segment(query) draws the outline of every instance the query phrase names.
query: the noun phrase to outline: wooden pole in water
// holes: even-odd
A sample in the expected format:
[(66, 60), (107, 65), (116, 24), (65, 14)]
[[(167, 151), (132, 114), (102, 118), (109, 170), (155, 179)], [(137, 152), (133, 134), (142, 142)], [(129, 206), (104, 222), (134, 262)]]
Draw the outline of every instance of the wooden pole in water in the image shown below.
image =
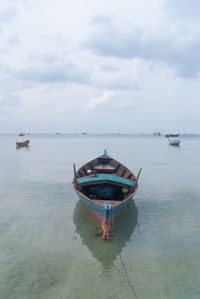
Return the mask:
[(74, 175), (74, 183), (77, 183), (76, 172), (75, 162), (74, 164), (73, 162)]
[(140, 168), (139, 172), (136, 179), (138, 181), (140, 174), (142, 170), (142, 168)]
[(76, 178), (76, 170), (75, 163), (73, 163), (74, 174), (74, 178)]

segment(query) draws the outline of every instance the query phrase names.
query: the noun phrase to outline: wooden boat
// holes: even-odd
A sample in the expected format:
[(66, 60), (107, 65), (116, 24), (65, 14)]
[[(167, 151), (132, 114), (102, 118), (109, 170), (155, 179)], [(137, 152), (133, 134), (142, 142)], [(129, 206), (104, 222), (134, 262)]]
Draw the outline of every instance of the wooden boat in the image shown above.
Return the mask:
[(20, 141), (16, 142), (16, 147), (25, 147), (29, 145), (30, 140), (24, 140), (26, 141), (22, 141), (18, 142)]
[(179, 134), (169, 134), (169, 137), (179, 137)]
[(108, 240), (110, 231), (112, 228), (114, 218), (130, 201), (136, 192), (138, 187), (138, 180), (141, 170), (141, 168), (137, 176), (137, 177), (126, 167), (109, 156), (108, 156), (105, 149), (104, 155), (100, 156), (84, 165), (76, 173), (75, 164), (74, 165), (74, 176), (73, 180), (74, 188), (79, 197), (88, 208), (94, 213), (101, 224), (103, 233), (103, 239)]
[(168, 138), (173, 137), (171, 138), (175, 137), (179, 137), (180, 134), (166, 134), (165, 137)]
[(169, 139), (169, 144), (175, 146), (179, 146), (181, 142), (181, 140), (175, 139)]

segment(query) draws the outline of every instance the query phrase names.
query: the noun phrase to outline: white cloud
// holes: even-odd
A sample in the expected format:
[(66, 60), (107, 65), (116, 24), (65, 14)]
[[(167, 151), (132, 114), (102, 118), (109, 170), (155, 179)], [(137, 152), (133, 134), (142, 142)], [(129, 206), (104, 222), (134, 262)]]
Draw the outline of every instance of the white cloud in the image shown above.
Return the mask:
[(111, 91), (104, 91), (103, 95), (97, 98), (91, 99), (89, 103), (88, 104), (88, 108), (93, 109), (95, 109), (99, 107), (100, 106), (104, 105), (104, 104), (109, 102), (114, 93)]

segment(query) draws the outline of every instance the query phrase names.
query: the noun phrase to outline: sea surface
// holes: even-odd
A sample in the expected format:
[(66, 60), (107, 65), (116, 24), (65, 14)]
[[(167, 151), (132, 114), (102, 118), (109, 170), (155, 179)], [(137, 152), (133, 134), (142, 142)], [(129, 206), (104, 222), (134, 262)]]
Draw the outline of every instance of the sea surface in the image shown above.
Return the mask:
[[(200, 299), (200, 137), (183, 137), (180, 147), (171, 147), (165, 137), (125, 135), (45, 135), (30, 135), (30, 147), (16, 150), (15, 144), (17, 135), (0, 135), (0, 299), (9, 299), (127, 299), (131, 298), (144, 299)], [(139, 180), (139, 187), (134, 199), (128, 207), (124, 209), (114, 223), (114, 232), (109, 241), (103, 241), (101, 236), (98, 236), (101, 231), (100, 225), (79, 200), (73, 189), (72, 182), (74, 161), (77, 169), (85, 163), (102, 154), (106, 146), (108, 154), (125, 165), (136, 174), (142, 168)]]

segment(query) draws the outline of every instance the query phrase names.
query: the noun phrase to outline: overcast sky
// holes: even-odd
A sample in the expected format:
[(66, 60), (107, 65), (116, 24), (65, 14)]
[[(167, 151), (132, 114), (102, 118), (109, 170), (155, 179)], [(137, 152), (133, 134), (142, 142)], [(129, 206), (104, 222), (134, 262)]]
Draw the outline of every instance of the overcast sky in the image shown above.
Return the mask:
[(67, 133), (82, 132), (99, 133), (110, 132), (133, 133), (160, 131), (164, 133), (173, 132), (200, 133), (200, 0), (125, 0), (121, 1), (109, 0), (75, 0), (71, 1), (63, 0), (0, 0), (0, 133), (37, 132), (58, 132)]

